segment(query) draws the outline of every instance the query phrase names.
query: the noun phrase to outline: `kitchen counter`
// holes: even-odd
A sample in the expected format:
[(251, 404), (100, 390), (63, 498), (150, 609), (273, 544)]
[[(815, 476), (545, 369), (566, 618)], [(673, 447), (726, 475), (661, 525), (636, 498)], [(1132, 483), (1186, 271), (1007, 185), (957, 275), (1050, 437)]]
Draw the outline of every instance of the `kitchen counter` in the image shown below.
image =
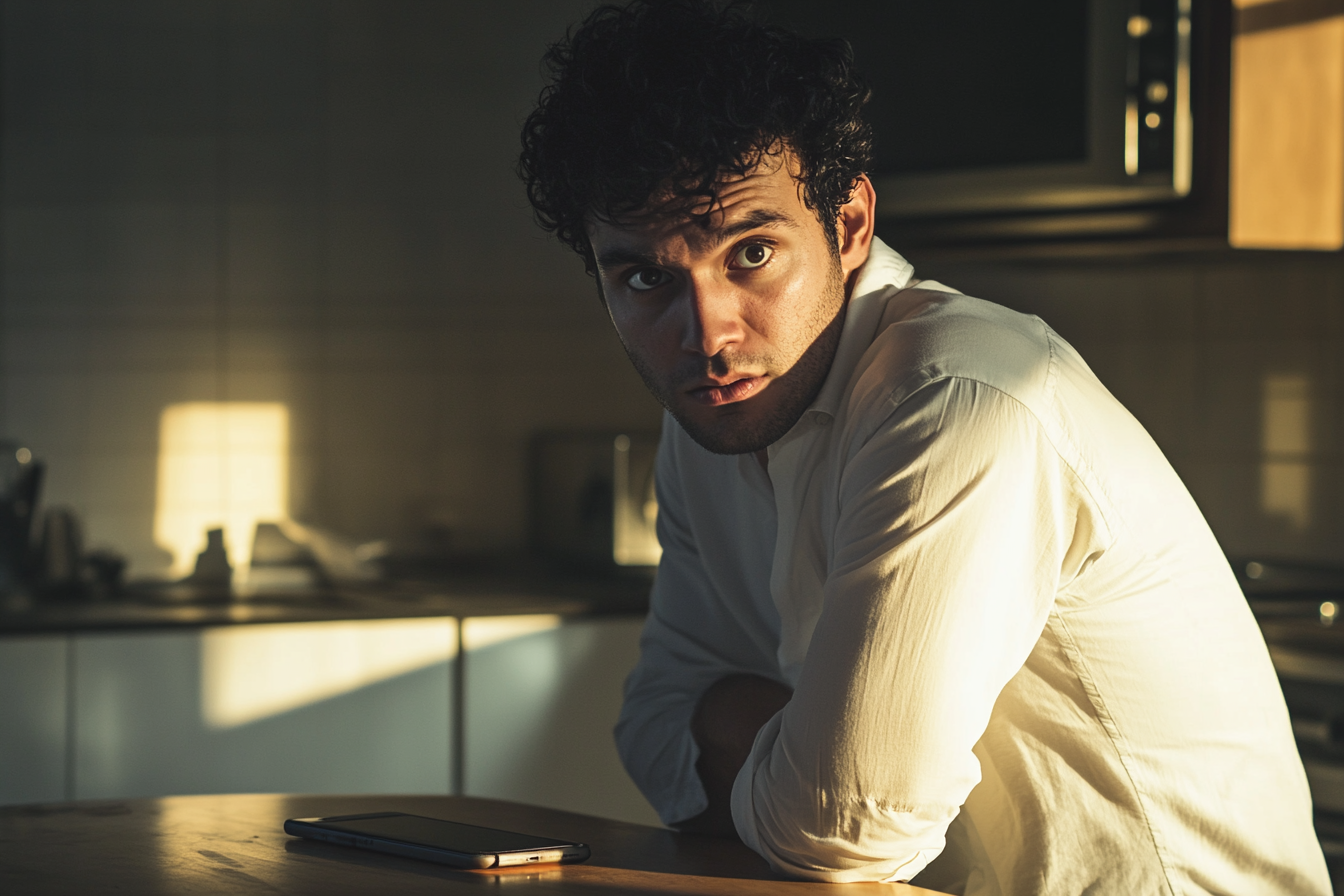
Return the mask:
[(454, 792), (525, 800), (634, 821), (651, 819), (651, 812), (625, 776), (608, 733), (619, 711), (622, 681), (635, 661), (651, 577), (634, 573), (591, 576), (520, 561), (433, 572), (415, 569), (387, 582), (334, 588), (270, 589), (248, 594), (188, 585), (138, 585), (106, 600), (50, 600), (0, 609), (0, 756), (8, 772), (0, 782), (0, 803), (211, 792)]
[(0, 636), (127, 630), (176, 629), (252, 624), (432, 617), (486, 617), (553, 613), (565, 617), (645, 614), (652, 577), (641, 573), (586, 575), (522, 566), (512, 570), (486, 570), (352, 586), (261, 590), (249, 593), (183, 584), (135, 584), (114, 598), (98, 600), (51, 599), (21, 602), (0, 600)]

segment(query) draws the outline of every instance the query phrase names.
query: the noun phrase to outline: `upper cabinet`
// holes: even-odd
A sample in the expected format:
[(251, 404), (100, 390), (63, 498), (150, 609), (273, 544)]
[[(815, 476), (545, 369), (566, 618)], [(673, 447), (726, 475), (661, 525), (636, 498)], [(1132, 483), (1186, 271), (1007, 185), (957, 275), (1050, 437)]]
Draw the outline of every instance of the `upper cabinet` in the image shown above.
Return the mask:
[(936, 4), (891, 0), (820, 4), (795, 0), (762, 0), (770, 14), (812, 36), (847, 38), (873, 91), (869, 112), (876, 138), (875, 178), (882, 236), (901, 248), (969, 249), (1016, 246), (1032, 251), (1097, 243), (1159, 249), (1264, 249), (1337, 250), (1344, 246), (1344, 3), (1339, 0), (948, 0)]
[(1344, 247), (1344, 2), (1325, 0), (1236, 0), (1235, 30), (1232, 45), (1231, 167), (1229, 241), (1238, 248), (1335, 250)]

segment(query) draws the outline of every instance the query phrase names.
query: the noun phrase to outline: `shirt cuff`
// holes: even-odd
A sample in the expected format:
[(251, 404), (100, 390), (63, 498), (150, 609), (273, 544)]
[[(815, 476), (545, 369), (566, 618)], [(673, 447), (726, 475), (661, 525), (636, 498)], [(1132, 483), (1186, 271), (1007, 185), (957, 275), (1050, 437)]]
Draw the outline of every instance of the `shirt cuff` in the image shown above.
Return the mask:
[(762, 849), (756, 821), (753, 787), (755, 771), (760, 761), (768, 758), (781, 726), (782, 709), (763, 725), (756, 735), (752, 749), (735, 779), (731, 794), (730, 806), (735, 829), (744, 844), (770, 861), (769, 854)]
[[(779, 807), (765, 807), (765, 813), (757, 812), (755, 779), (757, 768), (769, 761), (782, 724), (782, 709), (760, 729), (747, 759), (734, 781), (731, 798), (731, 808), (735, 829), (745, 845), (761, 856), (777, 871), (806, 879), (838, 883), (871, 881), (890, 882), (906, 882), (920, 872), (942, 852), (945, 840), (939, 835), (937, 846), (900, 851), (896, 856), (863, 855), (865, 849), (874, 845), (833, 842), (834, 854), (819, 840), (813, 855), (799, 856), (794, 860), (783, 858), (768, 831), (762, 831), (758, 819), (763, 816), (789, 826), (791, 819), (780, 817)], [(796, 811), (810, 817), (809, 807), (800, 807)], [(799, 833), (794, 829), (790, 829), (785, 836)]]

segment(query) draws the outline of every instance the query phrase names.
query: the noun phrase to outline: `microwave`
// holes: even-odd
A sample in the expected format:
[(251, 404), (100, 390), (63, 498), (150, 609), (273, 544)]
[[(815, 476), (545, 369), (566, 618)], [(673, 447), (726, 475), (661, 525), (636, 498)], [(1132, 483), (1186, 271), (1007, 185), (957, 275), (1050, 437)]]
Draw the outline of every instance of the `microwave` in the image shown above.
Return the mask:
[(905, 0), (760, 0), (758, 6), (771, 18), (813, 37), (846, 39), (872, 93), (865, 113), (874, 130), (875, 156), (873, 172), (882, 237), (899, 246), (980, 240), (1121, 235), (1174, 227), (1205, 228), (1225, 238), (1227, 91), (1231, 6), (1214, 0)]

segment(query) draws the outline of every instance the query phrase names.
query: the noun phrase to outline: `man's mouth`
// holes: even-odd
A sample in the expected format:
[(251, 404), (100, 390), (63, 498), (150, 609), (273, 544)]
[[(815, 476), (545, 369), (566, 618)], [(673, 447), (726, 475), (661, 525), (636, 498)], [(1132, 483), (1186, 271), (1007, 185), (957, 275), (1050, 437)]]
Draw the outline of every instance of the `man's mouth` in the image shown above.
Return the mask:
[(710, 406), (718, 406), (741, 401), (758, 393), (768, 380), (764, 375), (754, 377), (746, 377), (721, 385), (709, 384), (691, 389), (687, 394), (695, 401)]

